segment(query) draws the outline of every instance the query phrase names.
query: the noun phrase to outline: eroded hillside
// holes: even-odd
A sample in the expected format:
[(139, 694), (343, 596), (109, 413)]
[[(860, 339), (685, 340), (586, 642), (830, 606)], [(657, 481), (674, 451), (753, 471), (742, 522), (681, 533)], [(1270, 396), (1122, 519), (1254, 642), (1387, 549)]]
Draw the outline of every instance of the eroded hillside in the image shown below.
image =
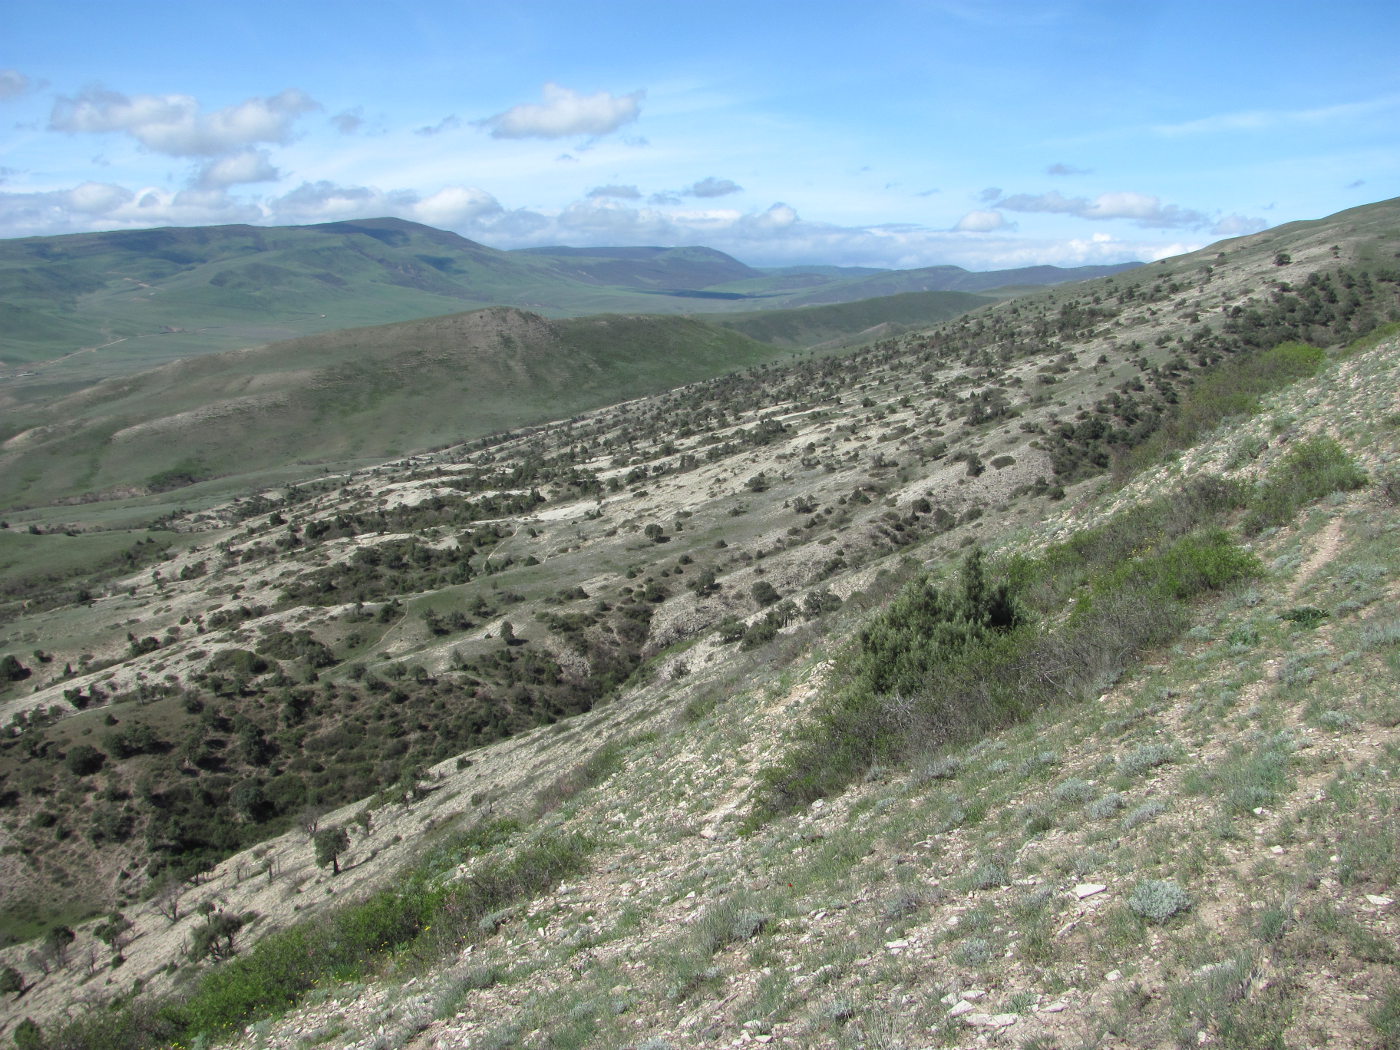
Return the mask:
[[(92, 924), (48, 960), (33, 945), (4, 953), (30, 986), (14, 1007), (50, 1028), (82, 999), (191, 986), (217, 916), (237, 917), (228, 944), (238, 950), (418, 863), (431, 886), (486, 884), (517, 851), (554, 844), (557, 877), (429, 939), (420, 926), (410, 951), (357, 964), (374, 988), (340, 990), (258, 1033), (273, 1045), (398, 1045), (717, 1045), (741, 1038), (809, 1045), (924, 1045), (975, 1030), (1007, 1042), (1123, 1037), (1145, 1046), (1198, 1031), (1238, 1046), (1258, 1012), (1293, 1035), (1303, 982), (1270, 976), (1321, 954), (1346, 958), (1354, 993), (1382, 1000), (1393, 959), (1373, 945), (1387, 933), (1384, 856), (1353, 852), (1370, 843), (1394, 800), (1324, 787), (1389, 768), (1393, 707), (1370, 686), (1393, 673), (1391, 493), (1383, 483), (1262, 524), (1257, 480), (1322, 432), (1378, 480), (1394, 456), (1393, 342), (1336, 359), (1279, 342), (1341, 346), (1395, 310), (1395, 282), (1373, 235), (1336, 225), (1249, 239), (1124, 276), (1018, 300), (926, 333), (844, 355), (752, 371), (496, 440), (244, 500), (213, 514), (176, 520), (180, 553), (75, 604), (10, 609), (3, 644), (34, 672), (7, 693), (5, 764), (8, 920), (15, 933), (114, 909), (134, 925), (101, 949)], [(1212, 505), (1210, 522), (1253, 549), (1259, 569), (1195, 596), (1180, 639), (1114, 657), (1092, 703), (1058, 703), (981, 743), (949, 738), (913, 766), (868, 764), (865, 784), (792, 808), (772, 774), (839, 689), (829, 660), (918, 568), (952, 576), (973, 544), (1031, 556), (1138, 501), (1171, 500), (1209, 474), (1240, 482)], [(1253, 422), (1206, 437), (1223, 410), (1254, 381), (1274, 399)], [(1340, 999), (1309, 1022), (1367, 1046), (1366, 1008)], [(344, 873), (319, 869), (306, 829), (348, 828)], [(1104, 471), (1128, 473), (1196, 442), (1106, 501)], [(1140, 881), (1168, 904), (1131, 904)]]

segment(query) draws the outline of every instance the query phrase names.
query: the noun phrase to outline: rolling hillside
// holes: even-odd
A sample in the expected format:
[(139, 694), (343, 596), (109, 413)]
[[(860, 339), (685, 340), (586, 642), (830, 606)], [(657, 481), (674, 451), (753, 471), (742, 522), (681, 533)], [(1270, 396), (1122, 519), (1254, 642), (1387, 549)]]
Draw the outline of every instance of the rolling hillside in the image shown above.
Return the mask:
[(39, 422), (11, 436), (0, 449), (0, 506), (178, 488), (209, 479), (374, 461), (551, 419), (776, 359), (788, 352), (690, 318), (596, 317), (553, 321), (509, 307), (327, 334), (251, 350), (191, 358), (134, 376), (107, 381), (27, 414)]
[[(380, 218), (297, 227), (236, 226), (145, 230), (0, 240), (0, 404), (45, 399), (107, 377), (130, 374), (189, 355), (244, 348), (330, 330), (426, 317), (503, 304), (554, 317), (617, 312), (696, 313), (797, 305), (819, 287), (824, 304), (912, 290), (941, 289), (976, 279), (986, 288), (1024, 279), (1020, 270), (1007, 276), (955, 274), (904, 280), (898, 271), (887, 274), (879, 292), (866, 285), (870, 272), (817, 267), (768, 274), (704, 247), (496, 250), (444, 231), (398, 219)], [(1045, 268), (1036, 283), (1076, 279), (1089, 274)]]
[[(1385, 202), (1081, 284), (1036, 292), (844, 353), (803, 355), (372, 469), (265, 487), (217, 507), (169, 514), (104, 547), (57, 509), (13, 514), (0, 534), (0, 685), (3, 927), (0, 972), (12, 972), (4, 1035), (67, 1050), (171, 1045), (401, 1047), (957, 1046), (1389, 1046), (1400, 1033), (1397, 871), (1400, 461), (1400, 204)], [(582, 331), (501, 309), (501, 338), (540, 328), (591, 361), (620, 321), (579, 321)]]

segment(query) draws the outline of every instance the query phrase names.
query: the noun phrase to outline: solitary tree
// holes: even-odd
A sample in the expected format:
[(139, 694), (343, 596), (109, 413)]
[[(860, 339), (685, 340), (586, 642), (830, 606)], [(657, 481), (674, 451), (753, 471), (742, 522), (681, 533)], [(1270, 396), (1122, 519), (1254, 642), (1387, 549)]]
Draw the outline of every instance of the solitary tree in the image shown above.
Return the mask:
[(0, 686), (13, 682), (20, 681), (30, 676), (31, 671), (22, 665), (17, 658), (12, 655), (7, 655), (0, 659)]
[(217, 912), (210, 915), (204, 925), (195, 930), (191, 938), (190, 955), (196, 962), (208, 956), (218, 961), (234, 954), (234, 938), (238, 932), (256, 913), (239, 915)]
[(333, 875), (338, 875), (340, 870), (337, 858), (349, 848), (349, 837), (345, 829), (335, 825), (330, 825), (318, 830), (313, 837), (316, 863), (321, 866), (331, 865)]

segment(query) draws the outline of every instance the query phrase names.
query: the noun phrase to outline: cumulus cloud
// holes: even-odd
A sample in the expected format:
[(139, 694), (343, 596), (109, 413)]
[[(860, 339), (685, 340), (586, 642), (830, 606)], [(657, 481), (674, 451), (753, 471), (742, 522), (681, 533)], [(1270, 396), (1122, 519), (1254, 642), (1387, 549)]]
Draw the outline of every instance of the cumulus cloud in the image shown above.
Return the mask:
[(420, 136), (429, 137), (435, 136), (445, 132), (458, 129), (461, 125), (461, 120), (456, 114), (446, 116), (436, 124), (417, 128), (414, 133)]
[(0, 69), (0, 101), (19, 97), (27, 92), (30, 87), (30, 81), (27, 76), (15, 69)]
[(86, 215), (104, 215), (131, 201), (134, 196), (131, 191), (119, 186), (104, 183), (86, 182), (62, 195), (63, 202), (72, 210)]
[(1101, 194), (1094, 198), (1065, 196), (1057, 191), (1041, 194), (1017, 194), (990, 199), (997, 207), (1018, 212), (1060, 214), (1093, 220), (1128, 219), (1145, 228), (1174, 228), (1197, 229), (1210, 226), (1213, 220), (1203, 212), (1166, 203), (1156, 196), (1132, 192), (1114, 192)]
[(585, 96), (553, 83), (546, 83), (542, 90), (543, 102), (522, 104), (490, 117), (474, 122), (477, 126), (487, 128), (495, 138), (557, 138), (578, 135), (598, 136), (612, 132), (638, 118), (644, 94), (641, 90), (619, 96), (606, 92)]
[(441, 227), (454, 227), (478, 222), (489, 217), (500, 215), (504, 209), (494, 196), (479, 188), (458, 186), (445, 188), (418, 202), (414, 208), (415, 217), (426, 224)]
[(285, 194), (264, 202), (271, 221), (286, 223), (307, 223), (399, 213), (397, 209), (410, 208), (418, 203), (419, 195), (405, 190), (391, 195), (368, 187), (337, 185), (325, 179), (314, 182), (306, 182)]
[(1090, 169), (1085, 169), (1076, 167), (1062, 163), (1055, 163), (1047, 166), (1046, 170), (1046, 174), (1054, 176), (1063, 176), (1082, 175), (1091, 173)]
[(740, 192), (743, 188), (732, 180), (709, 176), (695, 183), (682, 192), (688, 195), (701, 198), (714, 198)]
[(224, 188), (237, 184), (273, 181), (281, 177), (281, 173), (273, 166), (266, 150), (250, 149), (219, 158), (204, 166), (197, 174), (195, 184), (201, 188)]
[(153, 152), (182, 157), (219, 156), (262, 143), (285, 143), (291, 138), (294, 121), (303, 114), (321, 107), (308, 94), (294, 88), (266, 98), (255, 97), (210, 113), (203, 112), (197, 100), (189, 95), (126, 95), (94, 86), (73, 97), (58, 97), (51, 114), (49, 129), (74, 133), (127, 133)]
[(1236, 214), (1231, 214), (1223, 217), (1211, 227), (1211, 233), (1222, 236), (1237, 236), (1260, 232), (1268, 227), (1268, 223), (1261, 218), (1243, 216)]
[(119, 185), (89, 181), (68, 189), (28, 193), (0, 193), (0, 227), (7, 236), (59, 234), (94, 229), (141, 228), (159, 225), (198, 225), (259, 221), (265, 217), (255, 205), (230, 198), (223, 190), (186, 190), (175, 192), (159, 188), (143, 188), (135, 191)]
[(193, 187), (175, 192), (159, 187), (132, 189), (106, 183), (86, 183), (68, 190), (25, 194), (0, 194), (0, 230), (7, 236), (72, 232), (79, 230), (245, 222), (270, 226), (392, 215), (444, 228), (502, 249), (564, 243), (580, 245), (708, 245), (755, 265), (825, 262), (899, 268), (955, 263), (975, 270), (1047, 263), (1070, 265), (1150, 259), (1202, 247), (1202, 243), (1138, 241), (1104, 233), (1068, 240), (1037, 240), (1009, 235), (1010, 225), (969, 236), (967, 229), (937, 230), (915, 225), (843, 226), (804, 219), (793, 207), (780, 201), (758, 210), (723, 208), (692, 198), (692, 206), (641, 204), (630, 198), (592, 197), (555, 211), (508, 208), (485, 190), (467, 186), (446, 186), (431, 194), (308, 181), (286, 193), (257, 200), (238, 199), (222, 187)]
[(641, 198), (642, 194), (636, 186), (628, 185), (604, 185), (590, 189), (586, 195), (589, 199), (608, 198), (636, 200)]
[(954, 230), (964, 232), (990, 232), (1007, 228), (1009, 224), (1001, 213), (993, 210), (974, 210), (964, 215), (954, 227)]
[(366, 125), (363, 108), (358, 106), (335, 115), (330, 118), (331, 123), (339, 133), (349, 135), (357, 133)]

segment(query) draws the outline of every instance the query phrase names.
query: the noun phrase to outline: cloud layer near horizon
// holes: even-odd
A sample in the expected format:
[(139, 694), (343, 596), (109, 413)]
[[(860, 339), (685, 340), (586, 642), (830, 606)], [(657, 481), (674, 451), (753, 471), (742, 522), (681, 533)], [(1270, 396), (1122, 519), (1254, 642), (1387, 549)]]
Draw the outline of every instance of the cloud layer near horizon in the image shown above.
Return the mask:
[(807, 262), (817, 259), (840, 259), (847, 265), (910, 268), (953, 261), (976, 270), (1049, 262), (1074, 265), (1159, 257), (1197, 247), (1192, 241), (1174, 242), (1166, 247), (1102, 234), (1060, 243), (1012, 238), (997, 212), (974, 212), (951, 231), (911, 225), (846, 226), (803, 219), (792, 206), (779, 202), (753, 210), (711, 207), (667, 208), (638, 204), (635, 187), (604, 186), (556, 211), (509, 207), (478, 187), (450, 186), (424, 196), (413, 191), (339, 185), (323, 180), (253, 203), (218, 189), (189, 188), (173, 192), (153, 186), (134, 191), (112, 184), (89, 182), (72, 189), (35, 194), (0, 194), (0, 224), (12, 227), (83, 229), (99, 218), (111, 227), (239, 223), (296, 225), (389, 215), (446, 229), (503, 249), (545, 245), (704, 244), (763, 266)]

